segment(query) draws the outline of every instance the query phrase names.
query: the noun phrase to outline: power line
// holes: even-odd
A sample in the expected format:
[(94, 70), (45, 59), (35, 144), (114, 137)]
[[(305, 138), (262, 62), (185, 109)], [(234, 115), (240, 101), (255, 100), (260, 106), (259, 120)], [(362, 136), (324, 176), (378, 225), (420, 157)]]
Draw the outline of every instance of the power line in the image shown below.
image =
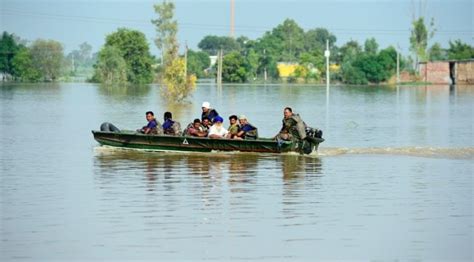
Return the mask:
[[(28, 12), (12, 9), (2, 9), (1, 13), (5, 15), (12, 16), (22, 15), (23, 16), (34, 16), (49, 19), (54, 19), (97, 23), (120, 24), (150, 25), (150, 21), (146, 20), (138, 19), (107, 18), (90, 16), (80, 16), (55, 14), (37, 13)], [(393, 29), (345, 28), (327, 28), (330, 32), (334, 32), (339, 34), (348, 35), (375, 34), (373, 35), (391, 35), (396, 34), (403, 35), (410, 33), (410, 29)], [(178, 24), (181, 29), (200, 29), (224, 31), (228, 31), (229, 25), (204, 24), (180, 22)], [(241, 32), (265, 32), (270, 31), (275, 27), (241, 25), (237, 26), (233, 26)], [(474, 30), (467, 29), (465, 30), (437, 30), (435, 34), (446, 35), (456, 35), (473, 34)]]

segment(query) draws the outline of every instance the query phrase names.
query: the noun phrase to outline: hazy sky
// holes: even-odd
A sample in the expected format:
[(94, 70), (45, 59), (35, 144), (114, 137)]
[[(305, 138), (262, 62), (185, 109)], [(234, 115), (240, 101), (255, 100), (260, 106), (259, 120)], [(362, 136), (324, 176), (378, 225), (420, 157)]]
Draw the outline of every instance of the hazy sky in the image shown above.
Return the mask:
[[(318, 27), (326, 27), (338, 37), (336, 44), (340, 46), (351, 39), (358, 40), (361, 44), (366, 38), (375, 37), (382, 48), (391, 45), (400, 45), (405, 54), (408, 50), (410, 29), (414, 6), (418, 15), (420, 11), (420, 1), (400, 0), (364, 1), (348, 0), (340, 1), (318, 0), (235, 0), (235, 30), (237, 36), (242, 35), (255, 39), (282, 22), (286, 18), (292, 18), (306, 30)], [(145, 33), (151, 45), (153, 55), (159, 54), (153, 43), (155, 32), (150, 20), (155, 18), (153, 4), (162, 1), (138, 0), (124, 0), (120, 1), (104, 0), (87, 1), (83, 0), (0, 0), (0, 29), (17, 35), (28, 40), (40, 38), (58, 40), (64, 44), (66, 52), (77, 49), (79, 44), (86, 41), (97, 51), (104, 42), (105, 36), (120, 27), (125, 27), (137, 29)], [(230, 35), (230, 0), (176, 0), (176, 17), (179, 23), (179, 39), (183, 45), (186, 40), (190, 48), (196, 49), (199, 41), (206, 35)], [(421, 10), (425, 17), (434, 18), (437, 33), (430, 43), (439, 42), (446, 48), (449, 40), (460, 39), (473, 45), (473, 0), (439, 0), (423, 2)]]

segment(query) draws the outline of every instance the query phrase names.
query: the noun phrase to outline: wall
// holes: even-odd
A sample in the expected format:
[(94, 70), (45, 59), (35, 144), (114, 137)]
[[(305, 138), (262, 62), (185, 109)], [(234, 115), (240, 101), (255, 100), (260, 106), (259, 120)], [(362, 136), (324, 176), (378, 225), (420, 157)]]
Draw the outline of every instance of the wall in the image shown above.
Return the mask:
[(441, 62), (436, 62), (420, 63), (419, 72), (422, 81), (428, 82), (434, 84), (451, 84), (450, 73), (449, 62), (445, 61)]

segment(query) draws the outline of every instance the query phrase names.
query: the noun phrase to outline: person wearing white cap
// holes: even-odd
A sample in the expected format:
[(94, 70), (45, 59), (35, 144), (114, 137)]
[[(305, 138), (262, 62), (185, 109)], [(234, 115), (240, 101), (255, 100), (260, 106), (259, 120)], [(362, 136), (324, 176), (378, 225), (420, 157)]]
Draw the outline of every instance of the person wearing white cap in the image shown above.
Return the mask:
[(211, 108), (211, 106), (209, 102), (206, 101), (202, 103), (202, 110), (201, 121), (204, 120), (205, 117), (209, 118), (209, 119), (213, 124), (215, 117), (219, 116), (218, 112), (215, 109)]
[(239, 131), (236, 136), (236, 139), (257, 139), (258, 137), (258, 130), (256, 127), (249, 123), (247, 117), (244, 115), (240, 115), (239, 118), (240, 127)]

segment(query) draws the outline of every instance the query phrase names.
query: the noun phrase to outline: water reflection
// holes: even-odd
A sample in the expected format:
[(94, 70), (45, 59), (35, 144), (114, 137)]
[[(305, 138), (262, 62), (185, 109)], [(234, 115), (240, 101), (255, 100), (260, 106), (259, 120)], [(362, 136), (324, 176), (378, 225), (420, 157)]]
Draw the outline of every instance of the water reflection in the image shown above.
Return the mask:
[(143, 97), (149, 95), (151, 89), (151, 85), (138, 85), (126, 84), (110, 85), (100, 84), (97, 89), (99, 94), (103, 96), (110, 97), (119, 100), (126, 100), (132, 97)]

